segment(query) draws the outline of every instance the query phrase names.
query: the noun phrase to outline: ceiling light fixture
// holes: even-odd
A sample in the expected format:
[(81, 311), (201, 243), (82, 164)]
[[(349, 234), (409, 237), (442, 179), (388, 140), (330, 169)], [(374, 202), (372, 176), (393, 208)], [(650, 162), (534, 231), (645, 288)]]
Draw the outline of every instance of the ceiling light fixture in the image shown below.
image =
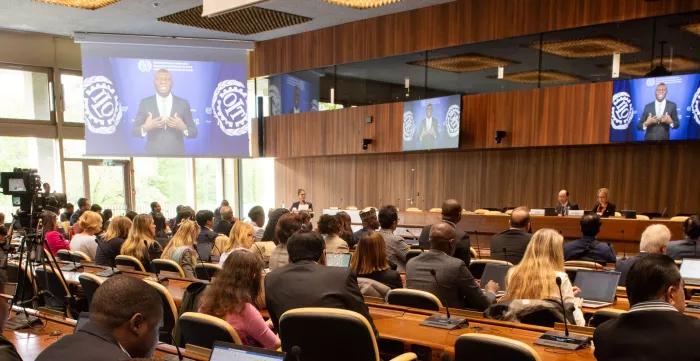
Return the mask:
[(432, 68), (455, 73), (461, 73), (478, 71), (486, 69), (502, 67), (513, 65), (518, 63), (514, 61), (474, 53), (465, 54), (435, 59), (412, 61), (407, 64), (425, 67)]
[[(696, 60), (691, 59), (681, 56), (675, 56), (672, 58), (663, 58), (663, 62), (661, 57), (655, 57), (652, 64), (663, 64), (664, 67), (674, 72), (685, 72), (700, 69), (700, 62)], [(619, 73), (637, 77), (643, 77), (649, 73), (650, 65), (649, 61), (643, 60), (645, 61), (639, 61), (628, 63), (620, 64)], [(604, 64), (602, 65), (597, 65), (601, 68), (612, 69), (611, 64)]]
[[(588, 38), (573, 40), (544, 42), (542, 45), (542, 51), (548, 53), (569, 58), (588, 58), (613, 55), (615, 53), (622, 54), (635, 53), (641, 51), (640, 47), (609, 37), (597, 37), (593, 38)], [(540, 49), (540, 42), (534, 42), (526, 46), (535, 49)]]
[(65, 6), (83, 9), (90, 10), (95, 10), (118, 2), (121, 0), (32, 0), (36, 2), (41, 2), (56, 5)]
[(690, 24), (682, 26), (681, 27), (683, 30), (694, 34), (700, 36), (700, 23), (692, 23), (694, 24)]
[[(508, 74), (504, 74), (503, 80), (519, 83), (536, 84), (539, 82), (543, 84), (552, 84), (571, 83), (580, 81), (584, 79), (577, 76), (553, 70), (544, 70), (540, 72), (536, 70), (528, 71)], [(493, 79), (497, 76), (492, 75), (487, 77)]]
[(345, 6), (357, 9), (366, 9), (380, 7), (402, 1), (400, 0), (323, 0), (326, 2), (332, 4), (338, 5)]

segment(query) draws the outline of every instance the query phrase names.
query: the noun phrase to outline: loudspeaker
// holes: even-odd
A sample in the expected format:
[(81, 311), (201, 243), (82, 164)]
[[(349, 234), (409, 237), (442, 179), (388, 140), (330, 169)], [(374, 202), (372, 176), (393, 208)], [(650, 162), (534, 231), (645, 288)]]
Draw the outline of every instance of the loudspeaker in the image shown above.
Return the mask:
[(372, 143), (372, 139), (364, 138), (362, 141), (362, 148), (363, 150), (367, 150), (368, 149), (368, 145)]
[(506, 131), (501, 130), (497, 130), (495, 133), (495, 142), (500, 145), (502, 138), (506, 137)]
[(368, 123), (372, 123), (373, 118), (371, 117), (373, 116), (367, 116), (365, 120), (367, 124)]

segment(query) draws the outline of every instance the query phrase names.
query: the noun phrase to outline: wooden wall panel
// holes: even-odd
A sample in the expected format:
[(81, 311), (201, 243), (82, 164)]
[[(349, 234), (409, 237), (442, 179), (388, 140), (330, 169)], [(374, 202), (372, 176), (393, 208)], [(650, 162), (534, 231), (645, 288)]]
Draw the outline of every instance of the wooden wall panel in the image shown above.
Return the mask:
[(573, 200), (588, 210), (595, 204), (595, 193), (599, 187), (608, 187), (611, 191), (611, 200), (620, 209), (634, 209), (638, 212), (661, 212), (667, 207), (667, 214), (700, 212), (700, 193), (694, 180), (700, 178), (700, 168), (691, 166), (696, 161), (700, 143), (610, 145), (466, 151), (454, 152), (383, 154), (284, 159), (275, 161), (276, 203), (292, 204), (298, 187), (306, 188), (309, 200), (319, 209), (335, 206), (343, 199), (343, 206), (378, 206), (391, 203), (404, 210), (410, 204), (406, 199), (414, 198), (414, 204), (423, 209), (439, 207), (443, 199), (450, 197), (460, 200), (465, 208), (520, 206), (543, 207), (556, 205), (558, 191), (563, 188), (569, 189)]

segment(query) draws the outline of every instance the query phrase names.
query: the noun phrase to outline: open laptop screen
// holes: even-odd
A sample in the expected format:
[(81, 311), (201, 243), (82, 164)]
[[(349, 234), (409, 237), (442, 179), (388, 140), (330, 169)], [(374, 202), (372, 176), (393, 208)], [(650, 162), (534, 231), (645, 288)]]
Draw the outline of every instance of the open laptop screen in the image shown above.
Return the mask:
[(683, 259), (680, 269), (680, 274), (683, 279), (700, 279), (700, 259)]
[(217, 341), (216, 341), (213, 348), (209, 361), (283, 361), (286, 353), (244, 346), (243, 346)]
[(574, 285), (580, 287), (581, 293), (577, 296), (587, 300), (606, 302), (614, 302), (614, 298), (619, 279), (621, 273), (614, 271), (606, 271), (584, 270), (579, 269), (577, 272)]
[(509, 270), (511, 266), (503, 264), (498, 264), (488, 263), (485, 267), (480, 282), (482, 289), (489, 281), (493, 281), (498, 284), (503, 290), (505, 287), (505, 281), (506, 275)]
[(349, 267), (351, 255), (350, 253), (346, 253), (336, 254), (330, 253), (326, 255), (326, 265), (333, 267), (345, 267), (345, 268)]

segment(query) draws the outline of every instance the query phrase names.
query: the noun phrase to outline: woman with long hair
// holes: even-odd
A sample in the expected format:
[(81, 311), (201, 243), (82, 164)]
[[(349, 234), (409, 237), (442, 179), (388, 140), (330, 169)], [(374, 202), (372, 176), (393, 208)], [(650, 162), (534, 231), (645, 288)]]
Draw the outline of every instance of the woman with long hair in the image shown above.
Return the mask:
[(404, 287), (399, 273), (390, 269), (390, 265), (387, 261), (386, 246), (383, 238), (379, 233), (371, 231), (364, 234), (360, 239), (357, 245), (354, 255), (351, 260), (350, 266), (355, 272), (358, 277), (368, 278), (384, 284), (392, 289)]
[(142, 263), (147, 272), (153, 272), (150, 260), (160, 258), (162, 253), (162, 248), (155, 240), (155, 224), (151, 215), (147, 214), (139, 214), (134, 218), (132, 227), (126, 240), (122, 246), (121, 253), (123, 255), (135, 257)]
[(280, 217), (289, 212), (289, 210), (283, 208), (279, 208), (272, 211), (268, 213), (268, 221), (264, 232), (262, 237), (262, 241), (272, 241), (278, 244), (275, 237), (275, 232), (278, 221)]
[(99, 213), (91, 211), (85, 211), (80, 217), (77, 223), (81, 233), (75, 235), (71, 240), (70, 245), (71, 251), (79, 251), (84, 253), (94, 261), (96, 255), (97, 243), (95, 242), (96, 236), (94, 236), (102, 231), (102, 223), (103, 225), (102, 217)]
[(107, 229), (102, 236), (97, 239), (99, 246), (96, 251), (95, 264), (103, 266), (114, 266), (115, 259), (117, 255), (121, 254), (121, 249), (127, 238), (133, 222), (128, 218), (124, 216), (119, 216), (111, 220)]
[(249, 251), (254, 242), (254, 229), (250, 224), (243, 222), (236, 222), (233, 226), (227, 239), (222, 248), (222, 253), (219, 260), (219, 264), (223, 266), (227, 258), (234, 252), (240, 250)]
[(352, 221), (350, 216), (347, 212), (341, 211), (334, 215), (338, 221), (340, 226), (340, 230), (339, 235), (347, 243), (349, 248), (352, 249), (356, 246), (356, 242), (353, 242), (353, 233), (351, 225)]
[(195, 278), (194, 267), (198, 257), (198, 252), (193, 248), (200, 230), (199, 226), (195, 221), (189, 220), (181, 222), (177, 232), (169, 242), (163, 251), (161, 258), (171, 260), (179, 264), (182, 268), (187, 278)]
[(289, 258), (287, 248), (287, 241), (293, 234), (301, 229), (303, 225), (302, 217), (298, 214), (294, 213), (287, 213), (280, 217), (277, 223), (275, 234), (277, 245), (271, 253), (269, 263), (269, 269), (274, 270), (280, 267), (287, 265), (289, 261)]
[(267, 349), (278, 349), (281, 344), (280, 340), (270, 329), (254, 304), (262, 291), (262, 280), (263, 263), (261, 259), (251, 252), (240, 251), (231, 253), (224, 263), (222, 269), (213, 280), (211, 285), (204, 295), (200, 304), (199, 312), (221, 318), (230, 324), (236, 331), (243, 344), (256, 347), (263, 347)]
[(556, 230), (544, 228), (538, 231), (533, 235), (527, 247), (524, 255), (520, 263), (509, 270), (506, 278), (507, 282), (506, 293), (502, 300), (537, 300), (554, 299), (559, 301), (560, 297), (559, 288), (556, 282), (557, 277), (561, 278), (561, 291), (565, 303), (572, 303), (575, 307), (574, 316), (577, 325), (584, 326), (585, 322), (581, 308), (583, 299), (574, 297), (581, 291), (577, 288), (573, 287), (565, 271), (563, 249), (563, 238)]
[(63, 249), (70, 250), (70, 242), (66, 240), (61, 232), (57, 232), (57, 216), (55, 213), (48, 211), (42, 211), (39, 218), (42, 220), (43, 229), (45, 233), (44, 237), (46, 241), (43, 247), (49, 249), (54, 256), (56, 256), (58, 251)]

